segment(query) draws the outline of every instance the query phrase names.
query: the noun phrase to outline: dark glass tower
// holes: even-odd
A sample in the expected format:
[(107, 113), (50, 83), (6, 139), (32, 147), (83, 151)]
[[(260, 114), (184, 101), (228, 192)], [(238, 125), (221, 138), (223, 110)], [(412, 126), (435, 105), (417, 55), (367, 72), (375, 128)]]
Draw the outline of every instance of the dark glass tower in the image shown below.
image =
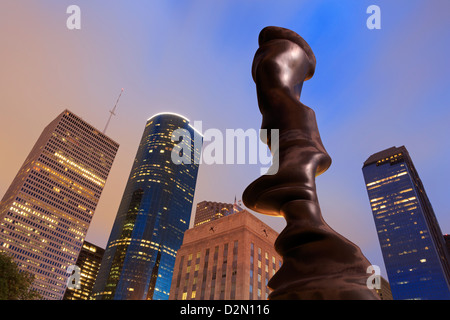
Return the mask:
[(78, 257), (76, 264), (80, 269), (80, 288), (72, 288), (68, 287), (65, 292), (63, 300), (90, 300), (92, 289), (99, 270), (103, 255), (105, 250), (104, 249), (86, 241), (84, 241), (83, 245)]
[[(199, 164), (202, 141), (201, 135), (189, 124), (189, 120), (179, 115), (171, 113), (162, 113), (151, 117), (147, 122), (109, 239), (92, 295), (96, 299), (133, 300), (143, 300), (147, 299), (168, 300), (176, 254), (182, 243), (184, 233), (189, 226)], [(178, 156), (190, 156), (190, 163), (178, 162)], [(179, 138), (177, 134), (178, 129), (184, 130), (186, 136)]]
[(236, 200), (234, 204), (208, 201), (202, 201), (197, 204), (194, 222), (194, 227), (198, 226), (204, 223), (219, 219), (222, 217), (244, 210), (236, 203)]
[(409, 299), (450, 299), (450, 269), (444, 239), (437, 221), (434, 212), (421, 181), (406, 148), (403, 146), (398, 148), (393, 147), (377, 153), (368, 158), (362, 169), (386, 268), (394, 300)]

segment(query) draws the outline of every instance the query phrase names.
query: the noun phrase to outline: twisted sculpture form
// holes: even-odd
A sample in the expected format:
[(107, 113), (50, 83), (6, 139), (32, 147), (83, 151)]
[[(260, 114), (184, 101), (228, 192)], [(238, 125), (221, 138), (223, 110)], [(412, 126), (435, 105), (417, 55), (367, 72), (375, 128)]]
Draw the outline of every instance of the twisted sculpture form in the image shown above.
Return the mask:
[[(259, 108), (262, 114), (262, 129), (267, 129), (267, 143), (274, 157), (273, 173), (262, 176), (249, 185), (243, 193), (243, 202), (249, 208), (257, 212), (269, 215), (282, 216), (286, 219), (287, 225), (275, 242), (275, 248), (283, 258), (283, 264), (279, 271), (273, 276), (268, 285), (273, 290), (268, 299), (380, 299), (375, 291), (368, 288), (366, 283), (370, 274), (366, 273), (370, 264), (357, 246), (330, 228), (325, 222), (322, 217), (316, 192), (315, 177), (326, 171), (332, 162), (321, 141), (314, 111), (299, 101), (303, 83), (314, 75), (316, 61), (313, 52), (305, 40), (291, 30), (278, 27), (265, 27), (259, 35), (259, 48), (255, 55), (252, 68), (252, 75), (256, 85)], [(279, 129), (279, 143), (272, 146), (270, 129)]]

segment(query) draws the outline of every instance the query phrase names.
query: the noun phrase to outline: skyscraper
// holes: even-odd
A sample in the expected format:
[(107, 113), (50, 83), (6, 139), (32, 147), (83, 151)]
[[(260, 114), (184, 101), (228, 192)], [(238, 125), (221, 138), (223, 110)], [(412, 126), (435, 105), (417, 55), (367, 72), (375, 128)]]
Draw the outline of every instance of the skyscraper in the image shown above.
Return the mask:
[[(151, 299), (160, 300), (168, 300), (170, 285), (177, 251), (181, 245), (184, 232), (189, 226), (201, 150), (202, 138), (185, 117), (171, 113), (161, 113), (148, 119), (109, 239), (99, 273), (93, 291), (94, 299), (137, 300)], [(189, 162), (178, 162), (179, 154), (185, 159), (189, 158)], [(178, 139), (177, 137), (180, 130), (187, 134)]]
[(76, 264), (80, 269), (80, 289), (68, 287), (64, 295), (64, 300), (90, 300), (91, 294), (100, 266), (103, 256), (105, 250), (104, 249), (86, 241), (83, 244), (83, 245), (77, 260)]
[(445, 234), (444, 236), (444, 240), (446, 244), (448, 255), (449, 253), (449, 258), (450, 256), (450, 236), (449, 234)]
[(197, 203), (195, 216), (194, 221), (194, 227), (210, 221), (216, 220), (224, 216), (243, 210), (237, 203), (231, 204), (218, 202), (206, 201), (201, 202)]
[(386, 279), (382, 277), (380, 277), (380, 286), (379, 288), (375, 288), (376, 291), (380, 297), (381, 300), (393, 300), (392, 294), (389, 283), (388, 283)]
[(282, 265), (281, 256), (274, 250), (274, 242), (279, 234), (245, 209), (192, 228), (186, 231), (182, 245), (177, 254), (170, 294), (170, 300), (266, 300), (269, 294), (268, 281)]
[(12, 254), (19, 267), (32, 273), (36, 276), (33, 288), (45, 299), (62, 299), (66, 288), (67, 279), (69, 275), (66, 271), (70, 265), (75, 265), (79, 253), (117, 151), (120, 145), (68, 110), (65, 110), (44, 129), (4, 196), (0, 204), (0, 249)]
[(407, 299), (450, 299), (450, 271), (444, 239), (427, 194), (406, 148), (403, 146), (398, 148), (393, 147), (374, 154), (365, 161), (362, 169), (373, 215), (394, 300)]

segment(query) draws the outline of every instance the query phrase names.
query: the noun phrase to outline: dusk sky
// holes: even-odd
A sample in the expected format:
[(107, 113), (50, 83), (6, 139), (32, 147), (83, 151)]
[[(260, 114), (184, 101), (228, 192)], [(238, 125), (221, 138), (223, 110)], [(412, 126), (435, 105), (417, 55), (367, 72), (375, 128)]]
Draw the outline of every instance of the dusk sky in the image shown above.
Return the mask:
[[(361, 169), (364, 162), (371, 154), (393, 146), (405, 146), (409, 151), (429, 197), (443, 233), (450, 233), (450, 168), (447, 163), (450, 158), (450, 92), (448, 85), (450, 46), (450, 0), (357, 0), (269, 1), (253, 0), (201, 1), (137, 0), (130, 1), (2, 0), (0, 6), (0, 104), (1, 108), (0, 127), (0, 198), (4, 194), (45, 126), (66, 108), (102, 131), (121, 89), (125, 89), (106, 134), (119, 143), (120, 147), (86, 238), (90, 242), (105, 248), (147, 119), (156, 113), (168, 111), (182, 114), (192, 121), (202, 121), (204, 131), (212, 127), (224, 133), (226, 129), (260, 129), (261, 120), (251, 68), (260, 29), (270, 25), (288, 28), (300, 34), (312, 47), (317, 59), (316, 74), (303, 87), (301, 102), (315, 110), (322, 140), (333, 161), (329, 170), (317, 178), (317, 190), (324, 219), (334, 229), (358, 245), (371, 263), (380, 266), (385, 277), (384, 265)], [(232, 203), (259, 174), (261, 165), (224, 165), (200, 165), (193, 210), (197, 202), (204, 200)], [(81, 8), (81, 30), (68, 30), (66, 8), (74, 4)], [(366, 8), (374, 4), (381, 8), (381, 30), (368, 30)], [(280, 233), (285, 224), (284, 219), (254, 214)]]

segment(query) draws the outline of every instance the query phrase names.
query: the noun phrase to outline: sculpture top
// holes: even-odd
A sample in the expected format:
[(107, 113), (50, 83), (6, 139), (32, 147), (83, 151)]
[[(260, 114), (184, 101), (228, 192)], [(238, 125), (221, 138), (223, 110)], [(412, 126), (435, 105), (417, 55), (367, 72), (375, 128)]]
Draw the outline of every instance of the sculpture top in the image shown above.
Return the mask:
[(287, 140), (296, 140), (298, 144), (308, 145), (318, 150), (320, 154), (327, 155), (320, 162), (318, 166), (317, 175), (322, 173), (330, 166), (331, 161), (323, 145), (321, 140), (314, 110), (299, 102), (300, 98), (303, 82), (311, 78), (315, 72), (316, 58), (311, 48), (303, 38), (293, 31), (281, 27), (269, 26), (261, 30), (258, 41), (259, 47), (255, 54), (252, 66), (252, 75), (256, 85), (259, 108), (263, 117), (261, 129), (267, 129), (266, 142), (273, 153), (277, 151), (271, 147), (271, 129), (279, 129), (280, 143)]
[[(273, 164), (269, 170), (270, 174), (259, 178), (246, 188), (243, 195), (243, 201), (247, 207), (260, 213), (277, 216), (281, 215), (281, 206), (287, 201), (294, 199), (301, 199), (311, 201), (317, 201), (315, 189), (315, 177), (326, 171), (331, 164), (331, 160), (321, 140), (314, 110), (306, 106), (299, 101), (303, 82), (313, 76), (315, 70), (316, 60), (312, 50), (305, 40), (296, 33), (284, 28), (271, 26), (263, 29), (259, 36), (259, 47), (255, 54), (252, 66), (252, 75), (256, 85), (258, 103), (262, 118), (261, 129), (266, 129), (267, 135), (261, 137), (269, 147), (273, 155)], [(272, 140), (271, 130), (278, 130), (278, 140)]]
[(305, 79), (306, 80), (310, 79), (314, 75), (316, 63), (316, 59), (314, 54), (311, 48), (307, 42), (300, 36), (296, 33), (290, 30), (285, 28), (272, 26), (268, 26), (261, 30), (259, 35), (258, 42), (259, 46), (261, 46), (265, 43), (271, 41), (271, 40), (282, 39), (288, 40), (300, 46), (305, 52), (309, 60), (310, 64), (310, 68)]

